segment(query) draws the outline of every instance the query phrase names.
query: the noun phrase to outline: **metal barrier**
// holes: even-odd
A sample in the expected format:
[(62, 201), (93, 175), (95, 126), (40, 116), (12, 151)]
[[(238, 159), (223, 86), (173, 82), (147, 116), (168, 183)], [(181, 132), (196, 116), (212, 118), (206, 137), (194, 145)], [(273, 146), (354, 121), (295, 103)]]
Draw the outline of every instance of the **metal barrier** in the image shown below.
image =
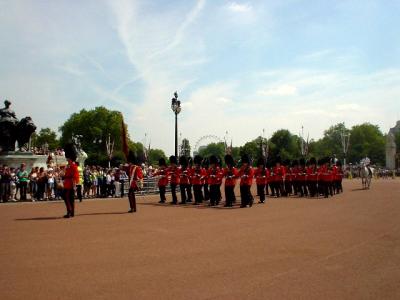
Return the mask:
[[(151, 178), (144, 178), (143, 181), (143, 188), (139, 191), (137, 193), (138, 195), (155, 194), (159, 193), (158, 184), (158, 180), (157, 178), (153, 178), (149, 177)], [(125, 194), (127, 194), (129, 190), (129, 182), (125, 182), (124, 185), (124, 190)], [(170, 192), (170, 188), (169, 183), (166, 187), (166, 191), (167, 193)]]

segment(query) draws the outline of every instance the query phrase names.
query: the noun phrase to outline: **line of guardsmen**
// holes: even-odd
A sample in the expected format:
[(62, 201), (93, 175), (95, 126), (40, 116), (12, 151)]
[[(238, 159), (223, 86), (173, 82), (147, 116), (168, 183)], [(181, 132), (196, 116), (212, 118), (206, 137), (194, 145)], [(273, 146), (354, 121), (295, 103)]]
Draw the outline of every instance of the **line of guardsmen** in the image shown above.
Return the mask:
[(251, 167), (249, 156), (244, 154), (241, 158), (241, 165), (237, 169), (232, 155), (224, 156), (225, 167), (222, 166), (220, 159), (213, 155), (208, 158), (203, 158), (198, 155), (193, 158), (179, 157), (179, 165), (176, 157), (172, 155), (169, 159), (170, 163), (168, 167), (164, 158), (160, 158), (159, 163), (159, 169), (152, 175), (158, 177), (158, 185), (160, 193), (160, 203), (166, 203), (166, 186), (170, 184), (172, 196), (172, 204), (178, 204), (176, 191), (179, 185), (181, 199), (180, 204), (191, 202), (195, 205), (199, 205), (204, 201), (209, 201), (210, 206), (219, 205), (222, 199), (221, 187), (224, 182), (225, 198), (225, 207), (232, 207), (236, 200), (234, 189), (238, 180), (240, 187), (241, 207), (252, 207), (254, 200), (250, 189), (255, 179), (257, 187), (257, 194), (260, 203), (264, 203), (267, 195), (272, 197), (291, 196), (308, 197), (331, 196), (337, 193), (343, 192), (342, 183), (342, 169), (339, 161), (335, 164), (332, 159), (326, 158), (319, 160), (312, 158), (307, 162), (303, 159), (291, 161), (287, 160), (282, 162), (280, 158), (270, 159), (266, 163), (264, 158), (258, 158), (256, 168)]

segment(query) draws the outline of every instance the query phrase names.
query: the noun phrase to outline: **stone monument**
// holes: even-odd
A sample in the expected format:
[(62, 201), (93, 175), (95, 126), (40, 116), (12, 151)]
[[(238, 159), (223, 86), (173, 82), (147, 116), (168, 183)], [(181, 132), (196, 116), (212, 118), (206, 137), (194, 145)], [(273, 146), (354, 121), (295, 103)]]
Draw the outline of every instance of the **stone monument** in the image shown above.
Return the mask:
[(400, 133), (400, 121), (397, 121), (396, 126), (390, 129), (387, 136), (386, 143), (386, 168), (392, 170), (396, 169), (396, 155), (399, 150), (400, 152), (400, 149), (397, 149), (396, 143), (395, 140), (395, 136)]
[[(0, 110), (0, 164), (12, 167), (19, 167), (22, 162), (26, 163), (28, 170), (34, 165), (45, 166), (46, 159), (41, 156), (32, 154), (29, 150), (29, 143), (31, 135), (35, 132), (36, 128), (30, 116), (28, 116), (20, 120), (18, 120), (14, 111), (10, 108), (11, 104), (10, 100), (5, 100), (4, 103), (5, 107)], [(18, 145), (16, 150), (16, 141)]]

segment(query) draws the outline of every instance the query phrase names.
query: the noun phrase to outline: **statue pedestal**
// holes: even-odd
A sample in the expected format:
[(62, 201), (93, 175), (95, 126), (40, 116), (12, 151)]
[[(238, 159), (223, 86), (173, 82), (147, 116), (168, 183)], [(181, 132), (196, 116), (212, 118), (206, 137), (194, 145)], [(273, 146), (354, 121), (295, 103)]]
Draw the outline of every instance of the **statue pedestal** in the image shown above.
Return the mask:
[[(26, 170), (30, 170), (34, 167), (43, 167), (47, 170), (47, 164), (46, 164), (48, 156), (46, 155), (35, 155), (29, 152), (4, 152), (0, 154), (0, 164), (15, 168), (20, 167), (21, 164), (24, 163), (26, 164)], [(64, 156), (57, 158), (59, 164), (66, 164), (67, 162)]]

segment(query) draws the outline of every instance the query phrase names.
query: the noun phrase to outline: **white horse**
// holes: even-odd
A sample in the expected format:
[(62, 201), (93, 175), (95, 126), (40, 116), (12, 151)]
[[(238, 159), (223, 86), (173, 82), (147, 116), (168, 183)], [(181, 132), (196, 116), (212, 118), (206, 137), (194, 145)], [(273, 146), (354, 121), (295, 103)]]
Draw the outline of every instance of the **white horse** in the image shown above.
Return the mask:
[(368, 189), (370, 188), (371, 180), (373, 175), (374, 169), (370, 167), (368, 168), (366, 164), (362, 163), (360, 169), (360, 175), (362, 182), (363, 189)]

